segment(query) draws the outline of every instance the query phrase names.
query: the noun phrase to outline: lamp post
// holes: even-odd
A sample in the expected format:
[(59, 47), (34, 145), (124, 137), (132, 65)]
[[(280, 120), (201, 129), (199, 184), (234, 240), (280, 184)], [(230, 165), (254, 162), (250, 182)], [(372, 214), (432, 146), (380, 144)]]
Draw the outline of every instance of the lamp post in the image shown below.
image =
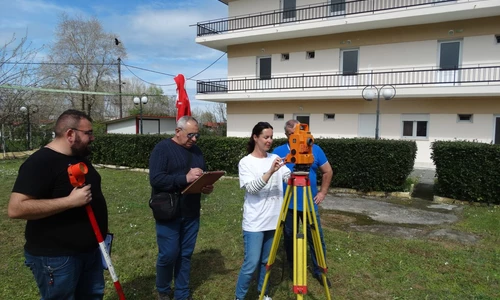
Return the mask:
[(390, 100), (394, 98), (396, 94), (396, 90), (394, 86), (390, 85), (384, 85), (379, 88), (373, 85), (368, 85), (363, 89), (362, 93), (362, 97), (367, 101), (372, 101), (376, 97), (377, 101), (376, 118), (375, 139), (378, 140), (379, 138), (379, 126), (380, 104), (380, 99), (381, 93), (385, 100)]
[(148, 100), (147, 96), (144, 94), (142, 94), (142, 95), (140, 98), (137, 96), (133, 98), (133, 101), (135, 105), (139, 104), (140, 112), (140, 134), (143, 134), (143, 110), (142, 106), (143, 104), (147, 104)]
[(31, 126), (30, 115), (38, 112), (38, 106), (34, 105), (28, 105), (20, 107), (20, 111), (23, 113), (26, 113), (27, 119), (27, 140), (28, 150), (32, 150), (31, 135)]

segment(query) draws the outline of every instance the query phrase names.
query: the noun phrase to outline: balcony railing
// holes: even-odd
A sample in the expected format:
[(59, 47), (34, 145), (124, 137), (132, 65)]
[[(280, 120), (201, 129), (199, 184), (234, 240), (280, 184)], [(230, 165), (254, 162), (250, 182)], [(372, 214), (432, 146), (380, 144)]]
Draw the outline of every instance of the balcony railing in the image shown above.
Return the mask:
[(268, 26), (275, 26), (281, 24), (329, 18), (351, 15), (399, 9), (404, 9), (426, 5), (431, 5), (446, 2), (457, 2), (457, 0), (364, 0), (342, 1), (336, 1), (336, 3), (318, 4), (298, 7), (292, 10), (284, 9), (247, 15), (197, 23), (197, 36), (201, 36), (218, 34), (226, 32)]
[(462, 86), (480, 83), (484, 84), (495, 83), (500, 83), (500, 66), (488, 66), (486, 67), (470, 67), (445, 70), (441, 69), (407, 70), (379, 72), (364, 72), (353, 74), (330, 74), (291, 76), (278, 76), (267, 79), (253, 78), (219, 80), (197, 81), (197, 93), (206, 94), (238, 92), (267, 91), (273, 90), (277, 91), (290, 90), (316, 90), (350, 88), (363, 87), (369, 85), (382, 85), (389, 84), (397, 86)]

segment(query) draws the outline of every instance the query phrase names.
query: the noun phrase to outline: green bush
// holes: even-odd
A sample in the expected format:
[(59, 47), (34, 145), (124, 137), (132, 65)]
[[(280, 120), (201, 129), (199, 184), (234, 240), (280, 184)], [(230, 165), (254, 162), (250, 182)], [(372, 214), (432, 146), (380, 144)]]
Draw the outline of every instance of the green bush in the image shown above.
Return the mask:
[(436, 173), (438, 181), (435, 187), (435, 193), (440, 196), (456, 199), (500, 204), (500, 146), (482, 143), (465, 141), (437, 141), (432, 144), (432, 158), (436, 167)]
[[(323, 149), (333, 168), (334, 174), (332, 186), (350, 188), (365, 191), (402, 191), (406, 180), (412, 170), (416, 153), (416, 143), (412, 141), (357, 139), (316, 139), (315, 143)], [(155, 145), (162, 139), (172, 137), (165, 135), (131, 135), (110, 134), (106, 135), (98, 135), (93, 143), (93, 149), (92, 160), (96, 163), (142, 168), (148, 168), (150, 154)], [(198, 140), (197, 144), (203, 151), (209, 170), (224, 170), (229, 175), (238, 175), (238, 161), (247, 154), (246, 149), (248, 138), (204, 136)], [(273, 146), (278, 146), (288, 141), (285, 139), (276, 139)]]
[(390, 192), (403, 190), (406, 179), (413, 169), (417, 147), (415, 141), (389, 140), (377, 140), (366, 138), (355, 138), (349, 139), (345, 138), (343, 139), (316, 139), (315, 143), (323, 149), (334, 171), (332, 186), (338, 187), (351, 188), (363, 191), (383, 191)]

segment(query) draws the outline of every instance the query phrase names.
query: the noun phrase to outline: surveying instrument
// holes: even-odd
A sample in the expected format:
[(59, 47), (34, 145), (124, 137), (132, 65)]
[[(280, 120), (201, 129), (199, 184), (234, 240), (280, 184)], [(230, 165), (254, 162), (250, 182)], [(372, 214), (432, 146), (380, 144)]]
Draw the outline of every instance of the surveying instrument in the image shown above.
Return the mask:
[[(321, 270), (321, 278), (325, 291), (326, 299), (331, 300), (331, 297), (328, 286), (326, 276), (327, 271), (326, 260), (321, 242), (309, 178), (309, 174), (310, 168), (314, 161), (312, 150), (314, 139), (309, 130), (308, 124), (295, 124), (294, 133), (289, 136), (289, 142), (290, 152), (285, 159), (285, 163), (294, 163), (295, 165), (288, 182), (273, 242), (266, 267), (266, 273), (259, 300), (263, 299), (269, 279), (271, 267), (274, 263), (284, 227), (289, 205), (293, 195), (293, 291), (297, 296), (298, 300), (304, 299), (304, 295), (307, 294), (307, 228), (309, 225), (312, 237), (316, 258), (318, 265)], [(302, 187), (302, 199), (297, 200), (297, 187)], [(298, 215), (302, 213), (302, 229), (299, 233)], [(303, 212), (297, 212), (297, 205), (298, 201), (302, 201)]]

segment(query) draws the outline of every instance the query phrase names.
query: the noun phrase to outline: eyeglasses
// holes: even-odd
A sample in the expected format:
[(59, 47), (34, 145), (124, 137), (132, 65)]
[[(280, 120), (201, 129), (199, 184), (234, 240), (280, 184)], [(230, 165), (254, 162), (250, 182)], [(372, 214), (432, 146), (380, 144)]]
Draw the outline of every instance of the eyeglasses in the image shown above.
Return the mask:
[(93, 130), (90, 130), (86, 131), (75, 128), (71, 128), (72, 130), (79, 131), (85, 134), (85, 135), (92, 136), (94, 135)]
[[(200, 134), (199, 133), (187, 133), (187, 137), (188, 139), (192, 139), (194, 136), (197, 140), (200, 136)], [(188, 132), (185, 129), (181, 128), (182, 130)]]

